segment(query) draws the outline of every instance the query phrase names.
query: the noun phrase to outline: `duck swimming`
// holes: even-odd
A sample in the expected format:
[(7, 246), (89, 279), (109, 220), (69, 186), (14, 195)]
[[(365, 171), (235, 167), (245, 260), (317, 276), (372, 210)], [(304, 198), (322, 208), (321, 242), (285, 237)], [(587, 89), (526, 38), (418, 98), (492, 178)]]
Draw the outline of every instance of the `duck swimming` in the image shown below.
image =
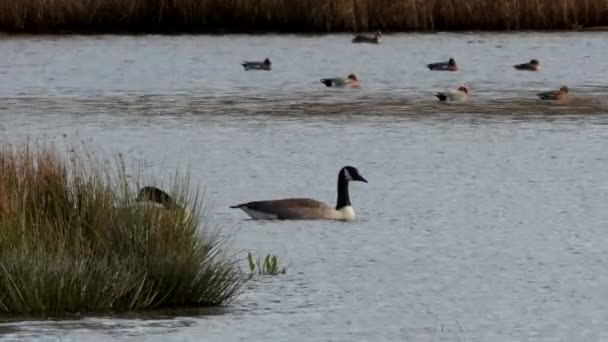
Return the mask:
[(381, 35), (382, 35), (380, 31), (378, 31), (373, 35), (359, 34), (355, 36), (352, 40), (352, 43), (364, 43), (379, 44)]
[(438, 92), (435, 96), (441, 101), (464, 102), (468, 101), (470, 99), (470, 95), (468, 93), (468, 88), (464, 85), (459, 87), (456, 91), (452, 90), (450, 90), (443, 92)]
[(268, 58), (267, 58), (262, 61), (245, 61), (241, 64), (244, 68), (245, 71), (252, 70), (259, 70), (270, 71), (272, 63), (271, 62)]
[(290, 198), (274, 200), (266, 200), (249, 202), (236, 205), (229, 207), (241, 209), (253, 219), (260, 220), (315, 220), (319, 219), (334, 220), (342, 220), (349, 221), (355, 219), (355, 213), (350, 202), (349, 191), (349, 182), (356, 181), (367, 182), (355, 167), (351, 166), (345, 166), (338, 172), (337, 191), (337, 202), (335, 207), (319, 201), (309, 198)]
[(435, 71), (456, 71), (459, 69), (458, 66), (455, 61), (454, 58), (450, 58), (447, 62), (443, 62), (433, 63), (427, 64), (427, 66), (430, 70)]
[(564, 101), (564, 100), (568, 99), (569, 95), (569, 90), (567, 86), (561, 86), (559, 90), (555, 90), (538, 93), (537, 96), (542, 100)]
[(324, 84), (328, 87), (343, 87), (347, 86), (354, 87), (359, 87), (360, 85), (359, 81), (356, 75), (355, 74), (351, 74), (344, 78), (325, 78), (320, 80), (320, 82)]
[(514, 65), (514, 68), (517, 70), (536, 71), (542, 70), (539, 61), (535, 59), (533, 59), (530, 61), (531, 62)]

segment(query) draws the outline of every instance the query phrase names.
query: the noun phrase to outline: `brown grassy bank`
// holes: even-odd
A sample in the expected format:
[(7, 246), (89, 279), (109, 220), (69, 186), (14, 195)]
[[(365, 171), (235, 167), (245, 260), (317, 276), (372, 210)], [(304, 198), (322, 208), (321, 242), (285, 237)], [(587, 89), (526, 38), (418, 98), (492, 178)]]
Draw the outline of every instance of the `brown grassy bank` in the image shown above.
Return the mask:
[(0, 30), (10, 32), (48, 33), (61, 32), (256, 32), (264, 31), (287, 32), (325, 32), (382, 30), (387, 31), (480, 30), (565, 30), (602, 26), (608, 26), (608, 0), (0, 0)]
[(223, 252), (225, 245), (220, 237), (201, 220), (202, 203), (188, 193), (187, 183), (182, 189), (176, 182), (174, 198), (193, 214), (187, 216), (183, 210), (163, 210), (137, 202), (123, 165), (116, 170), (104, 162), (92, 160), (86, 153), (75, 152), (68, 156), (48, 147), (1, 145), (0, 150), (0, 316), (37, 315), (61, 315), (77, 313), (140, 311), (169, 307), (199, 307), (220, 305), (231, 300), (245, 280), (234, 260)]

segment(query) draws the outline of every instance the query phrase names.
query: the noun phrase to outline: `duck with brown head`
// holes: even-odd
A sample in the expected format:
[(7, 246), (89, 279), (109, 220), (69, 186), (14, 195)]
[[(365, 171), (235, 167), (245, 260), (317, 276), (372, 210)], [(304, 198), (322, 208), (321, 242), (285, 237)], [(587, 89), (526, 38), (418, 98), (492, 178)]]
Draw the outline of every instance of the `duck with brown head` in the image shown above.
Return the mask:
[(443, 92), (439, 92), (435, 95), (440, 101), (463, 102), (467, 102), (470, 98), (468, 87), (463, 85), (456, 90), (448, 90)]
[(341, 78), (337, 77), (333, 78), (324, 78), (319, 81), (328, 87), (342, 87), (349, 86), (353, 88), (356, 88), (360, 86), (360, 83), (357, 77), (354, 73), (350, 73), (346, 78)]
[(345, 166), (339, 171), (337, 185), (337, 200), (335, 208), (322, 202), (309, 198), (290, 198), (274, 200), (266, 200), (249, 202), (231, 206), (231, 208), (237, 208), (242, 210), (249, 215), (252, 219), (279, 220), (314, 220), (318, 219), (351, 221), (355, 219), (355, 213), (350, 202), (349, 189), (349, 182), (354, 181), (359, 181), (367, 183), (367, 181), (354, 166)]
[(561, 86), (559, 90), (555, 90), (538, 93), (537, 96), (542, 100), (563, 101), (567, 100), (569, 97), (569, 88), (566, 86)]

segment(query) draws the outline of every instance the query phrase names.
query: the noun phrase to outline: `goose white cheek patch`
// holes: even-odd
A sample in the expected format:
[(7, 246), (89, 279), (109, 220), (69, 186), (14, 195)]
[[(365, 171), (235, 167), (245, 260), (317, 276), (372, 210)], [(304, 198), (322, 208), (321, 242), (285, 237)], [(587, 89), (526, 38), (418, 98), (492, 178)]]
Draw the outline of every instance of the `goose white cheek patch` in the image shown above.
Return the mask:
[(344, 169), (344, 174), (347, 181), (353, 181), (353, 179), (351, 175), (347, 169)]

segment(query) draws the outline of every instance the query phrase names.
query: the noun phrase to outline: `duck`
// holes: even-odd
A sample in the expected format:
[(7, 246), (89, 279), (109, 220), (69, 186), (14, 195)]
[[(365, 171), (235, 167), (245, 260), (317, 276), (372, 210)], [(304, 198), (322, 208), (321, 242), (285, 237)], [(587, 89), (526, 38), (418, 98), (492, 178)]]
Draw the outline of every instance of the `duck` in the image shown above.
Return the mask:
[(349, 86), (354, 88), (355, 87), (359, 87), (360, 85), (359, 81), (356, 75), (352, 73), (345, 78), (338, 78), (340, 77), (332, 78), (324, 78), (319, 81), (328, 87), (340, 87)]
[(542, 92), (537, 94), (538, 97), (542, 100), (548, 100), (561, 101), (566, 100), (569, 96), (569, 90), (567, 86), (561, 86), (559, 90), (555, 90)]
[(245, 61), (240, 64), (244, 67), (245, 72), (246, 71), (251, 70), (259, 70), (270, 71), (271, 69), (272, 62), (268, 59), (270, 58), (266, 58), (262, 61)]
[(352, 43), (364, 43), (379, 44), (380, 42), (380, 38), (382, 35), (380, 31), (375, 31), (377, 32), (373, 35), (359, 34), (355, 36), (352, 40)]
[(443, 92), (438, 92), (435, 96), (441, 101), (465, 102), (470, 99), (470, 95), (468, 93), (468, 88), (464, 85), (459, 87), (456, 91), (452, 90), (450, 90)]
[(427, 64), (427, 66), (430, 70), (435, 71), (456, 71), (458, 70), (458, 66), (455, 61), (454, 58), (450, 58), (447, 62), (443, 62), (433, 63)]
[(230, 206), (230, 208), (241, 209), (254, 220), (332, 220), (351, 221), (355, 219), (355, 212), (351, 204), (349, 194), (349, 182), (356, 181), (367, 183), (367, 181), (354, 166), (344, 166), (339, 170), (337, 184), (337, 202), (335, 206), (332, 206), (317, 200), (309, 198), (288, 198), (273, 200), (267, 200), (248, 202)]
[(177, 211), (181, 211), (184, 215), (184, 220), (188, 220), (191, 216), (190, 212), (186, 209), (176, 204), (172, 197), (162, 190), (158, 188), (151, 186), (145, 186), (139, 190), (136, 198), (136, 202), (140, 205), (148, 207), (156, 208), (163, 211), (160, 212)]
[(514, 68), (517, 70), (536, 71), (542, 70), (539, 62), (537, 59), (533, 59), (529, 61), (531, 62), (514, 65)]

